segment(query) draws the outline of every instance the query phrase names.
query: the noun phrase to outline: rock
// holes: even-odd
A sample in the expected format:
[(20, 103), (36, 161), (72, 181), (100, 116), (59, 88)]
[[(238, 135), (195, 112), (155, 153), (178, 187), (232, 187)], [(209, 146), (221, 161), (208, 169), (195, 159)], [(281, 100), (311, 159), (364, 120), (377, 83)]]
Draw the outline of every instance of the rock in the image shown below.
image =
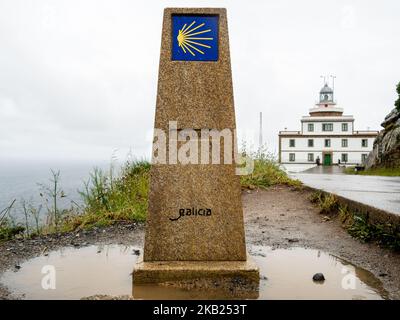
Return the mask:
[(320, 282), (325, 281), (325, 278), (323, 274), (321, 273), (316, 273), (315, 275), (314, 273), (313, 279), (312, 277), (313, 281)]
[(395, 108), (385, 117), (385, 118), (383, 122), (381, 124), (382, 127), (386, 128), (392, 124), (396, 123), (396, 121), (400, 119), (400, 111)]
[(393, 109), (385, 118), (385, 121), (381, 124), (385, 129), (380, 132), (376, 138), (374, 142), (373, 149), (370, 153), (365, 163), (367, 169), (383, 167), (400, 167), (400, 113), (397, 109)]
[(15, 265), (15, 269), (18, 270), (22, 269), (21, 268), (21, 266), (19, 265)]

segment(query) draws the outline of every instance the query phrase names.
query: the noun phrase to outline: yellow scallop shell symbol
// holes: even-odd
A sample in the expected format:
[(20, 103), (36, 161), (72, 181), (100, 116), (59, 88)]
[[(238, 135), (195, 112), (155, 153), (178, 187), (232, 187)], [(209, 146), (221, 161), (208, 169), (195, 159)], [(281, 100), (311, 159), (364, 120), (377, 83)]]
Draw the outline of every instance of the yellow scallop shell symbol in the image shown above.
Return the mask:
[(199, 35), (210, 32), (212, 29), (198, 30), (206, 24), (202, 23), (197, 26), (194, 26), (197, 21), (193, 21), (188, 27), (186, 23), (178, 32), (177, 39), (179, 47), (181, 47), (185, 54), (188, 52), (194, 56), (195, 56), (194, 50), (201, 54), (205, 53), (199, 48), (202, 47), (207, 48), (211, 48), (211, 46), (200, 42), (204, 41), (213, 40), (213, 38), (200, 36)]

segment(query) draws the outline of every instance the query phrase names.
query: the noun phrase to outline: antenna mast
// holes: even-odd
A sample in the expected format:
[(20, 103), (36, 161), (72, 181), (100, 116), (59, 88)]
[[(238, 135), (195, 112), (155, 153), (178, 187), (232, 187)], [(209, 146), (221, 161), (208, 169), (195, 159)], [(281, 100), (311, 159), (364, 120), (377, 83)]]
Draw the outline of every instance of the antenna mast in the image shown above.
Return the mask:
[(263, 140), (262, 127), (262, 112), (260, 112), (259, 117), (259, 151), (261, 152), (263, 144)]
[(335, 87), (334, 85), (336, 76), (332, 75), (329, 76), (332, 78), (332, 88), (333, 92), (332, 99), (333, 101), (334, 99), (335, 89), (334, 91)]

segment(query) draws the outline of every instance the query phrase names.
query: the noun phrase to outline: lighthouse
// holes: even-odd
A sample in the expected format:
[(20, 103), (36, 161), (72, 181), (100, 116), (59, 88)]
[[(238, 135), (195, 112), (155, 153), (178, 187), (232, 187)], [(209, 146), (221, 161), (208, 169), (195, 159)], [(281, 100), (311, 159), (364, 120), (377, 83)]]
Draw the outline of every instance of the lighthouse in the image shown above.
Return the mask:
[(309, 109), (309, 115), (301, 117), (301, 129), (298, 131), (291, 131), (285, 130), (279, 132), (279, 162), (285, 166), (290, 167), (291, 163), (308, 167), (312, 167), (318, 164), (326, 166), (337, 165), (361, 165), (366, 159), (373, 146), (373, 142), (379, 131), (365, 130), (355, 130), (354, 125), (355, 121), (353, 115), (344, 115), (343, 108), (339, 107), (334, 99), (334, 90), (325, 82), (319, 93), (319, 99), (315, 106)]

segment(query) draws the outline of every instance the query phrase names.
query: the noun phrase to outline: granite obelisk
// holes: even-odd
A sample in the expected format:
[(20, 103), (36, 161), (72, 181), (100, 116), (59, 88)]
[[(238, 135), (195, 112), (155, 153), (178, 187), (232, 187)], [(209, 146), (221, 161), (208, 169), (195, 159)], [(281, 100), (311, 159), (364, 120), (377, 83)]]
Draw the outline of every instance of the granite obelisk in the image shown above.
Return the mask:
[[(153, 148), (153, 158), (151, 171), (148, 214), (143, 255), (135, 266), (133, 274), (135, 284), (152, 283), (175, 280), (220, 277), (242, 277), (258, 283), (258, 268), (247, 259), (239, 175), (235, 175), (236, 165), (235, 160), (236, 142), (234, 136), (236, 128), (226, 9), (217, 8), (167, 8), (164, 12), (155, 120), (155, 129), (165, 133), (164, 139), (155, 138), (158, 142), (163, 141), (167, 143), (165, 149)], [(211, 156), (212, 150), (204, 156), (202, 147), (212, 145), (207, 135), (205, 139), (202, 132), (227, 132), (217, 150), (220, 161), (216, 163)], [(179, 149), (187, 142), (191, 135), (199, 139), (199, 144), (194, 148), (184, 148), (181, 154)], [(189, 151), (193, 154), (190, 161), (182, 163), (180, 155), (187, 156)], [(229, 142), (227, 148), (224, 142)], [(228, 149), (230, 143), (233, 148)]]

